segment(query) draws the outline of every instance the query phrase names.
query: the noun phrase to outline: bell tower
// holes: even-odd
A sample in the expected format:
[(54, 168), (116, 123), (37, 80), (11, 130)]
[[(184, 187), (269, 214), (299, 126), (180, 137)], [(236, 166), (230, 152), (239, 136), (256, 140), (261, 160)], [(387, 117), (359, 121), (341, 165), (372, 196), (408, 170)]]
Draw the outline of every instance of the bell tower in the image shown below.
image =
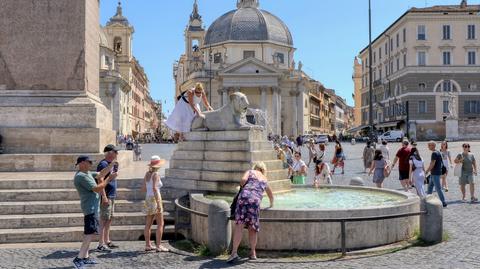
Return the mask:
[(119, 62), (130, 62), (133, 56), (132, 51), (132, 42), (134, 30), (133, 26), (129, 22), (127, 18), (123, 16), (123, 9), (121, 3), (122, 2), (118, 2), (117, 11), (115, 15), (110, 19), (105, 28), (105, 31), (107, 35), (112, 48), (111, 48), (115, 53)]
[(189, 63), (188, 65), (189, 69), (189, 73), (195, 71), (199, 70), (203, 68), (203, 58), (202, 53), (200, 49), (203, 46), (205, 34), (205, 30), (202, 24), (203, 22), (198, 10), (198, 4), (197, 0), (195, 0), (193, 6), (193, 10), (190, 16), (189, 22), (185, 30), (185, 54)]

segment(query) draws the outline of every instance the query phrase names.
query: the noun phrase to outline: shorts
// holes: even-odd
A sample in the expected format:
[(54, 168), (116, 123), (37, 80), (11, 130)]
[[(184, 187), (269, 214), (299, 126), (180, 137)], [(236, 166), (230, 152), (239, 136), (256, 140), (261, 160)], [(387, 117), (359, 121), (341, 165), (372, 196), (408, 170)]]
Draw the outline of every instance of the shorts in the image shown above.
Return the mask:
[(103, 220), (111, 220), (114, 215), (114, 209), (115, 199), (112, 199), (108, 198), (109, 200), (110, 201), (108, 205), (104, 205), (101, 201), (100, 204), (100, 218)]
[(400, 181), (404, 180), (408, 180), (409, 178), (409, 171), (405, 171), (399, 170), (399, 179)]
[(474, 182), (474, 176), (472, 175), (461, 175), (463, 176), (459, 177), (459, 185), (473, 184)]
[(154, 196), (147, 196), (145, 199), (143, 213), (148, 216), (154, 215), (159, 213), (163, 213), (163, 203), (160, 195), (159, 199), (160, 197), (160, 210), (157, 210), (157, 206), (156, 201)]
[(85, 235), (98, 234), (98, 230), (99, 224), (97, 216), (94, 214), (84, 215), (84, 233)]

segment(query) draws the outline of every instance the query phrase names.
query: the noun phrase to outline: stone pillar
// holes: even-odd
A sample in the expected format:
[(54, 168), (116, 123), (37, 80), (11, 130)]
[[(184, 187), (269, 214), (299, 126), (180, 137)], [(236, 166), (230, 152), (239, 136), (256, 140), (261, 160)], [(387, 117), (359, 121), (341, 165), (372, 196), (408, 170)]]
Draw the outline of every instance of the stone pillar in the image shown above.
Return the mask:
[(32, 1), (28, 0), (2, 0), (0, 7), (0, 37), (9, 42), (0, 42), (0, 120), (0, 131), (4, 137), (6, 153), (100, 153), (104, 146), (115, 141), (115, 133), (112, 128), (112, 114), (101, 102), (99, 95), (99, 1), (81, 0)]
[(427, 213), (420, 216), (420, 237), (423, 241), (427, 243), (434, 244), (442, 242), (443, 238), (443, 206), (440, 200), (436, 196), (432, 195), (428, 195), (426, 198), (422, 199), (421, 204), (421, 210)]
[(230, 216), (230, 205), (226, 201), (222, 200), (215, 200), (208, 206), (208, 247), (212, 254), (215, 256), (222, 254), (230, 245), (231, 238), (232, 234), (232, 229), (229, 218)]
[(222, 106), (224, 106), (228, 104), (228, 97), (229, 93), (228, 92), (228, 88), (223, 88), (222, 93)]
[(262, 87), (260, 88), (261, 98), (261, 109), (266, 113), (268, 111), (267, 108), (267, 87)]
[(272, 88), (273, 99), (272, 100), (273, 112), (271, 116), (273, 124), (272, 128), (274, 134), (279, 134), (279, 136), (281, 132), (280, 128), (281, 124), (281, 107), (280, 94), (280, 90), (277, 86)]
[(298, 102), (297, 100), (298, 96), (298, 92), (294, 91), (292, 91), (290, 92), (290, 96), (292, 99), (292, 108), (293, 123), (292, 121), (293, 126), (292, 127), (293, 135), (296, 136), (298, 135), (298, 126), (299, 122), (298, 115), (298, 108), (297, 110)]

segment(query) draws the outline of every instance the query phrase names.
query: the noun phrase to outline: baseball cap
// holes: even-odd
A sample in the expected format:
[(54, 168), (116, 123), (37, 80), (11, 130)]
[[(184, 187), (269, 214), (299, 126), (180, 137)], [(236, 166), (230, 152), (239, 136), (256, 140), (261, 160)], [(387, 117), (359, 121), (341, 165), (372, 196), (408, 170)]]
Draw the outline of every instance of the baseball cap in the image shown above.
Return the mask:
[(120, 151), (120, 148), (117, 147), (112, 144), (110, 144), (106, 146), (105, 147), (103, 151), (104, 153), (107, 152), (113, 151), (117, 152)]
[(409, 143), (408, 139), (403, 139), (402, 143), (405, 145), (408, 145)]
[(94, 159), (93, 161), (89, 156), (83, 155), (81, 157), (80, 155), (77, 159), (76, 165), (80, 164), (82, 162), (87, 161), (91, 163), (93, 163)]

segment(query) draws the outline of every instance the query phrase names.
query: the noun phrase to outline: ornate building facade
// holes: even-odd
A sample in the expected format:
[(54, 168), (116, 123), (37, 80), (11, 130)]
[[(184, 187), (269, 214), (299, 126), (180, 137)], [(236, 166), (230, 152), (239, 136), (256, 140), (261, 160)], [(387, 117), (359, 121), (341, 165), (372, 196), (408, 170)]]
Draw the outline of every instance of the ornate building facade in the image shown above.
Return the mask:
[(203, 28), (203, 22), (198, 10), (198, 5), (195, 1), (188, 25), (185, 30), (185, 52), (174, 65), (175, 96), (179, 95), (184, 91), (193, 87), (195, 83), (200, 82), (204, 84), (206, 92), (211, 104), (216, 109), (227, 103), (230, 93), (239, 91), (247, 95), (253, 110), (262, 111), (265, 120), (259, 124), (265, 124), (270, 133), (282, 135), (295, 135), (315, 132), (324, 133), (320, 123), (321, 119), (320, 112), (323, 105), (321, 97), (320, 83), (314, 81), (303, 71), (301, 61), (297, 68), (294, 59), (295, 50), (292, 36), (287, 26), (277, 17), (267, 11), (259, 9), (259, 0), (237, 0), (237, 9), (226, 13), (213, 22), (208, 29)]
[(101, 80), (100, 84), (102, 100), (113, 113), (114, 124), (114, 130), (121, 135), (127, 135), (148, 140), (154, 135), (158, 126), (157, 111), (157, 106), (150, 95), (149, 82), (145, 71), (138, 61), (133, 55), (132, 49), (134, 28), (129, 22), (127, 18), (123, 16), (122, 7), (119, 2), (116, 14), (110, 19), (106, 26), (101, 28), (101, 61), (100, 59)]

